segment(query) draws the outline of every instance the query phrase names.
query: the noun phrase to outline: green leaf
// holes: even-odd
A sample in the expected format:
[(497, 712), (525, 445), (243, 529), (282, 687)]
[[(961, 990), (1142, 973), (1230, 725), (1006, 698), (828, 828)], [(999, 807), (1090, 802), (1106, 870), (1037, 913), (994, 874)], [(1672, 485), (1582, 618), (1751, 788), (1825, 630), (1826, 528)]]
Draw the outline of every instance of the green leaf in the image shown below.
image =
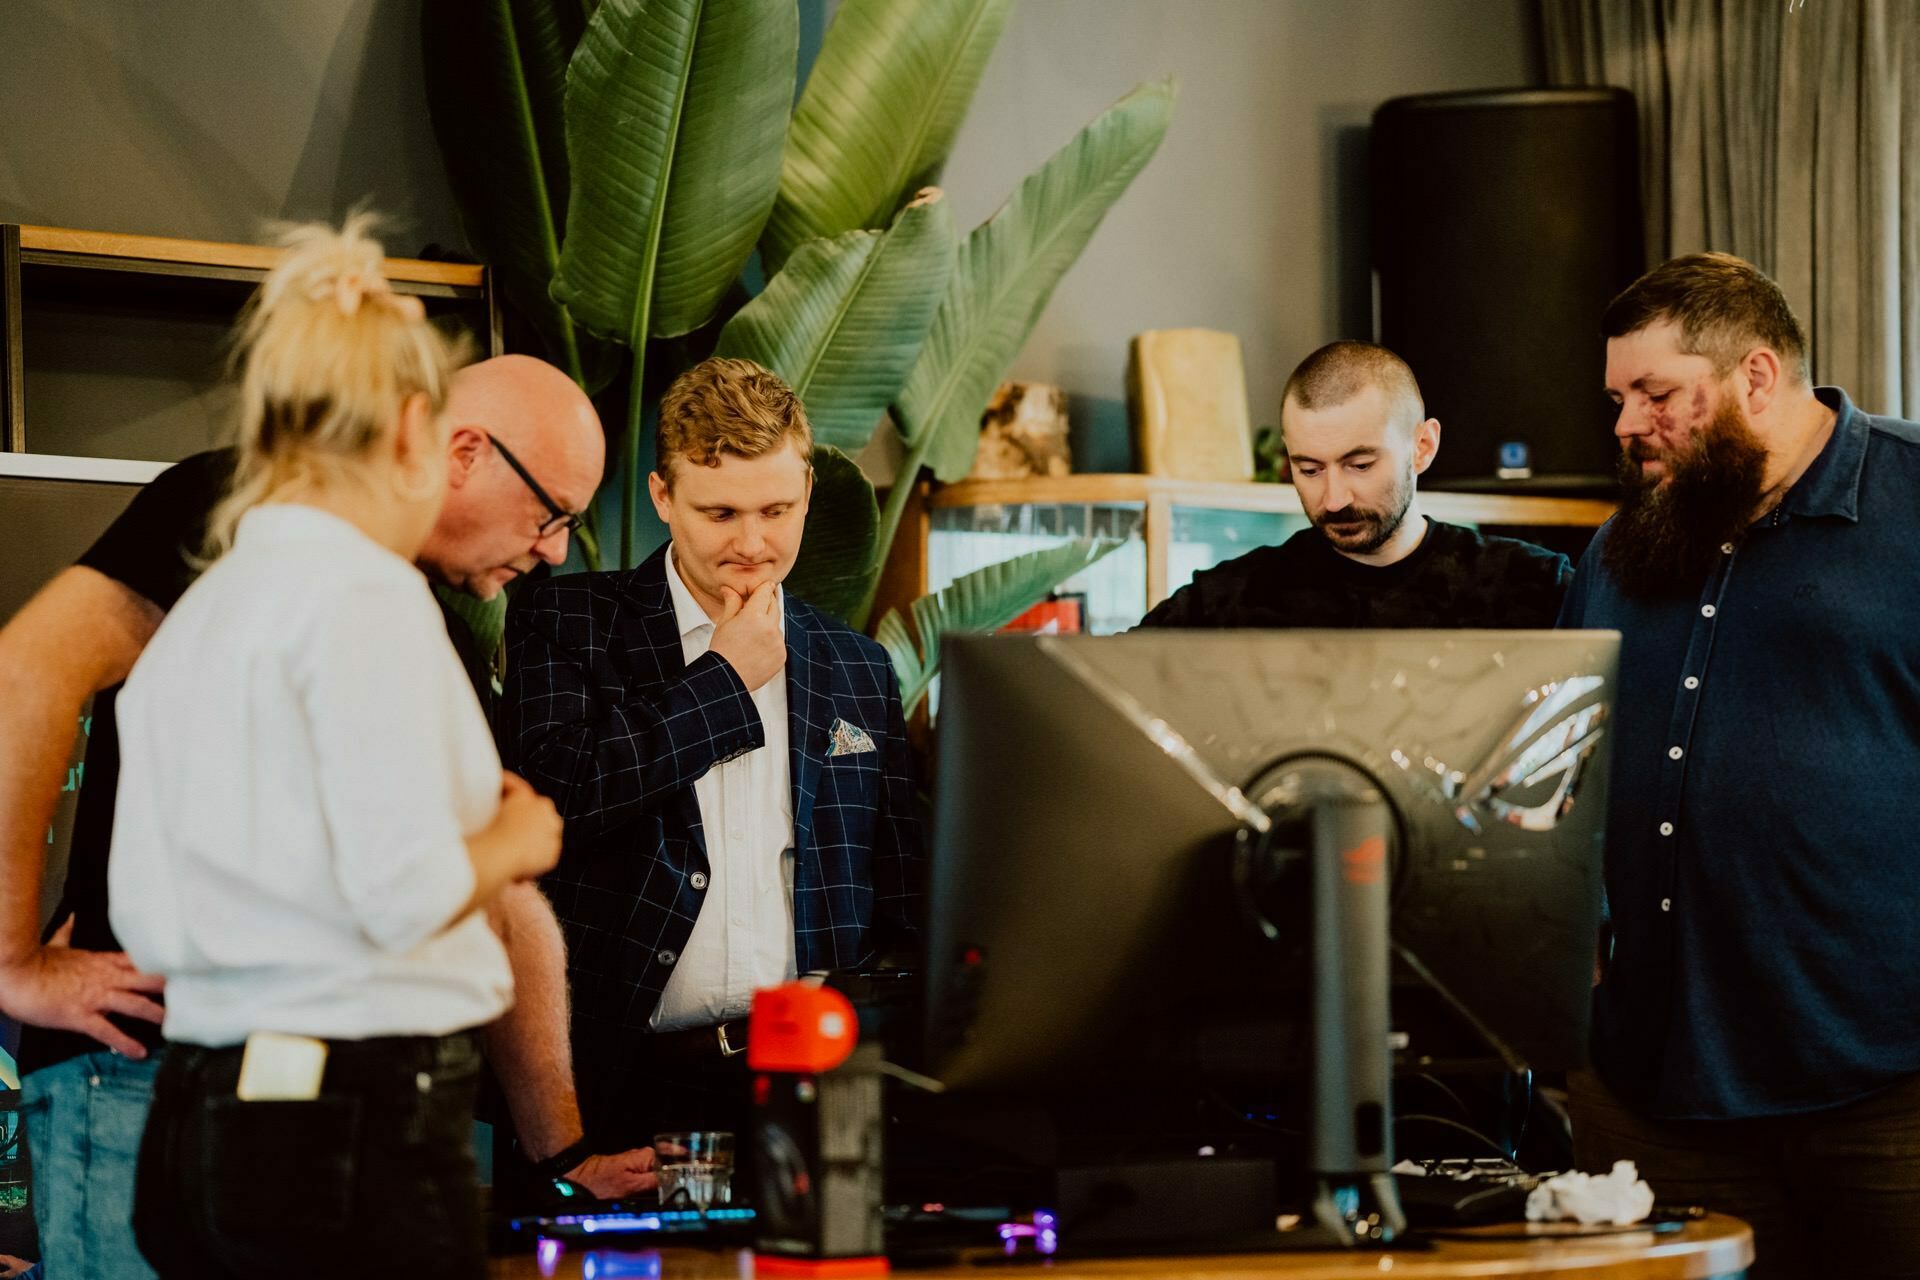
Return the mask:
[(497, 592), (491, 599), (482, 600), (463, 591), (436, 584), (435, 593), (446, 609), (464, 622), (472, 634), (479, 652), (486, 654), (497, 667), (503, 643), (505, 621), (509, 597), (506, 591)]
[(801, 599), (852, 625), (852, 614), (865, 600), (875, 559), (878, 513), (874, 489), (853, 460), (835, 448), (816, 445), (813, 455), (814, 481), (800, 555), (783, 585)]
[(564, 119), (573, 169), (565, 241), (552, 291), (580, 323), (639, 352), (648, 336), (669, 337), (689, 332), (707, 320), (751, 253), (776, 192), (797, 55), (798, 15), (792, 0), (601, 0), (569, 66)]
[(942, 637), (955, 633), (992, 632), (1002, 628), (1044, 598), (1056, 585), (1080, 572), (1122, 544), (1114, 539), (1083, 539), (1065, 545), (1030, 553), (964, 575), (943, 590), (916, 600), (911, 608), (920, 643), (917, 648), (897, 610), (889, 610), (875, 631), (876, 639), (887, 649), (900, 683), (903, 707), (910, 715), (938, 672)]
[(572, 320), (548, 292), (560, 257), (559, 231), (565, 224), (569, 179), (562, 106), (567, 65), (586, 22), (577, 0), (424, 0), (420, 19), (428, 109), (469, 244), (492, 269), (501, 292), (528, 318), (557, 362), (580, 381), (582, 372)]
[(778, 373), (804, 402), (817, 441), (852, 453), (867, 445), (886, 407), (901, 388), (927, 334), (954, 263), (955, 239), (948, 202), (937, 195), (904, 209), (889, 231), (856, 231), (803, 245), (759, 296), (740, 310), (722, 330), (716, 354), (748, 358)]
[(1012, 8), (1012, 0), (843, 0), (828, 30), (793, 117), (776, 204), (761, 245), (770, 268), (779, 267), (804, 241), (888, 225), (906, 197), (936, 180)]
[(977, 450), (980, 414), (1032, 329), (1058, 281), (1077, 258), (1107, 212), (1156, 150), (1170, 122), (1175, 87), (1170, 79), (1141, 86), (1103, 114), (1022, 183), (1005, 205), (962, 242), (953, 276), (928, 339), (895, 407), (912, 459), (923, 460), (943, 482), (961, 479), (971, 468)]

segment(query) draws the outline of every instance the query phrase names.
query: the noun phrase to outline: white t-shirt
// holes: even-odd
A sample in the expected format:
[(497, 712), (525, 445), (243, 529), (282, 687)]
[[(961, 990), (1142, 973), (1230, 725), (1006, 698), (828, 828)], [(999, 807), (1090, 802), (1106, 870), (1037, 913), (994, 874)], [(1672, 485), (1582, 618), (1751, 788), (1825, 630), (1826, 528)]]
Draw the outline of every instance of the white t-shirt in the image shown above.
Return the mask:
[(490, 822), (499, 804), (500, 763), (483, 714), (446, 634), (444, 620), (421, 573), (344, 520), (313, 508), (278, 503), (245, 514), (234, 547), (181, 596), (136, 664), (117, 703), (122, 764), (108, 872), (112, 927), (136, 966), (167, 978), (165, 1036), (218, 1048), (265, 1029), (335, 1039), (451, 1032), (492, 1021), (511, 1005), (511, 976), (503, 949), (481, 912), (451, 921), (475, 887), (464, 839)]

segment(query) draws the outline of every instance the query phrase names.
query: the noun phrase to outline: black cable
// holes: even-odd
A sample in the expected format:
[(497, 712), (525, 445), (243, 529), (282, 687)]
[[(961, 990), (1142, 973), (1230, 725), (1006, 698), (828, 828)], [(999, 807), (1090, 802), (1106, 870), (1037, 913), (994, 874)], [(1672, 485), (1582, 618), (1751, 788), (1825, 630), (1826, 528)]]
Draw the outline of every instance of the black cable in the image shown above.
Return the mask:
[(1497, 1154), (1501, 1160), (1511, 1163), (1513, 1158), (1511, 1154), (1487, 1135), (1467, 1125), (1439, 1116), (1419, 1113), (1396, 1116), (1395, 1127), (1415, 1121), (1437, 1125), (1460, 1132), (1472, 1137)]
[(1417, 1078), (1427, 1082), (1445, 1094), (1457, 1109), (1461, 1117), (1471, 1117), (1472, 1111), (1457, 1092), (1432, 1073), (1420, 1073)]
[(1522, 1096), (1519, 1124), (1512, 1143), (1513, 1153), (1511, 1158), (1516, 1164), (1527, 1134), (1534, 1094), (1534, 1072), (1530, 1069), (1526, 1069), (1518, 1073), (1522, 1086)]

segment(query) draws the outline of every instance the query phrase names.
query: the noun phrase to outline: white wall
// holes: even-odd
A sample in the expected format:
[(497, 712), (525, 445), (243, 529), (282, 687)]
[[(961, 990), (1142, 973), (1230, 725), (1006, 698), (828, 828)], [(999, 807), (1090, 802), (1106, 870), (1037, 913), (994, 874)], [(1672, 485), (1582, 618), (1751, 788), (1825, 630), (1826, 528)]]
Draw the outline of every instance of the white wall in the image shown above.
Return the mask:
[(1365, 126), (1378, 103), (1400, 94), (1539, 84), (1536, 30), (1527, 0), (1024, 0), (1008, 25), (943, 178), (963, 228), (988, 217), (1017, 183), (1103, 108), (1142, 81), (1172, 72), (1180, 82), (1174, 122), (1159, 152), (1114, 210), (1057, 292), (1013, 369), (1014, 376), (1061, 383), (1076, 394), (1076, 412), (1112, 418), (1111, 402), (1123, 398), (1127, 341), (1144, 328), (1202, 326), (1234, 331), (1243, 339), (1254, 422), (1274, 422), (1285, 377), (1307, 351), (1338, 336), (1370, 336), (1370, 286), (1366, 267)]

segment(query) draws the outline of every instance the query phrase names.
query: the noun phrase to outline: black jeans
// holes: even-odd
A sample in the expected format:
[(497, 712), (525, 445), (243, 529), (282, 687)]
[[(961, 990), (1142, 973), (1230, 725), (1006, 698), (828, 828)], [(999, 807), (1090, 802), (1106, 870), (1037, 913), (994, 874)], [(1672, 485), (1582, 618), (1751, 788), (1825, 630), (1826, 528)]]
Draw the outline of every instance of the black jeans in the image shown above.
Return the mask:
[(142, 1252), (162, 1277), (311, 1277), (365, 1274), (476, 1278), (484, 1275), (485, 1259), (471, 1127), (481, 1061), (476, 1035), (463, 1032), (444, 1037), (397, 1037), (331, 1042), (321, 1095), (312, 1101), (242, 1101), (235, 1095), (243, 1049), (170, 1045), (155, 1084), (154, 1099), (140, 1151), (133, 1214), (135, 1235)]
[(1660, 1202), (1699, 1205), (1744, 1219), (1755, 1231), (1756, 1260), (1751, 1280), (1802, 1280), (1822, 1276), (1858, 1280), (1920, 1277), (1920, 1076), (1841, 1107), (1809, 1114), (1716, 1121), (1673, 1121), (1648, 1118), (1621, 1101), (1592, 1072), (1575, 1072), (1568, 1077), (1577, 1167), (1603, 1173), (1617, 1159), (1632, 1159)]

